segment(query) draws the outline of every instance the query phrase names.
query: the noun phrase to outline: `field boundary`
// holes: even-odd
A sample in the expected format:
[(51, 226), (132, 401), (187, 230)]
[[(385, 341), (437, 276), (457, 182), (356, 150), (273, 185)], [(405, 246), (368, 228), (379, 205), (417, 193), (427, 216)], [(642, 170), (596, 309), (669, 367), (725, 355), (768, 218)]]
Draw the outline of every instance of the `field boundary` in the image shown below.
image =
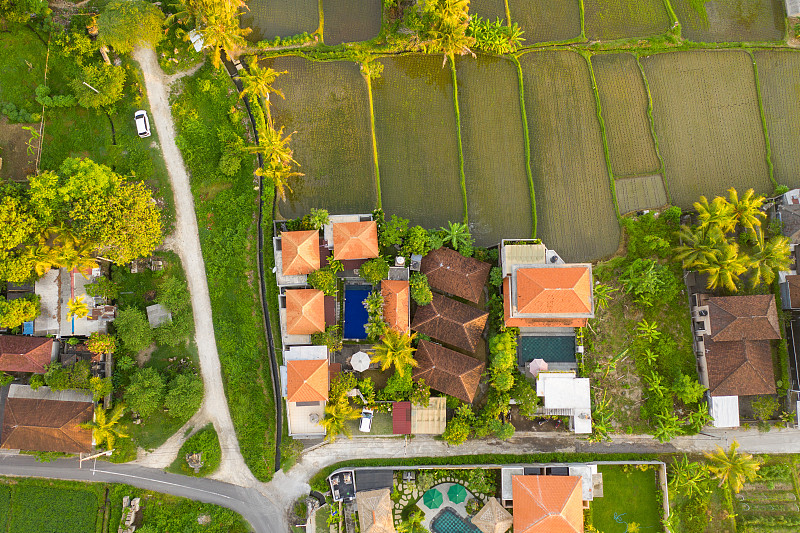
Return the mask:
[(504, 0), (504, 5), (507, 21), (507, 26), (511, 28), (512, 24), (510, 9), (508, 4), (508, 0)]
[(762, 125), (763, 132), (765, 139), (765, 154), (770, 180), (775, 188), (779, 186), (774, 176), (774, 169), (772, 161), (771, 149), (769, 133), (762, 96), (760, 82), (760, 78), (757, 64), (755, 56), (751, 50), (747, 48), (746, 52), (752, 61), (759, 112)]
[(318, 0), (318, 14), (319, 22), (318, 26), (316, 30), (312, 35), (317, 34), (319, 37), (320, 42), (324, 44), (324, 11), (323, 0)]
[(525, 165), (528, 181), (530, 194), (532, 215), (532, 238), (536, 238), (537, 230), (537, 217), (535, 191), (531, 163), (530, 136), (524, 97), (524, 84), (521, 66), (516, 55), (511, 55), (510, 58), (516, 67), (518, 80), (519, 96), (522, 118), (525, 161)]
[(587, 41), (585, 33), (585, 11), (584, 0), (579, 0), (580, 24), (580, 32), (579, 37), (582, 42)]
[(379, 160), (376, 136), (376, 131), (374, 111), (372, 87), (371, 86), (371, 79), (368, 74), (364, 76), (367, 87), (371, 129), (371, 137), (374, 166), (374, 176), (376, 188), (376, 208), (382, 208), (381, 186), (380, 183)]
[[(663, 0), (664, 5), (671, 22), (673, 29), (677, 24), (677, 29), (680, 30), (681, 26), (680, 21), (677, 16), (671, 4), (671, 0)], [(680, 37), (680, 31), (678, 35)]]
[(458, 101), (458, 91), (457, 76), (454, 59), (449, 61), (451, 68), (451, 75), (453, 86), (453, 99), (456, 123), (457, 142), (459, 161), (459, 165), (460, 183), (461, 187), (464, 212), (464, 223), (469, 224), (468, 209), (468, 199), (466, 185), (464, 156), (463, 151), (461, 128), (460, 109)]
[(654, 142), (656, 154), (661, 164), (660, 171), (668, 202), (672, 204), (672, 198), (666, 175), (666, 167), (664, 159), (661, 153), (658, 136), (655, 130), (655, 124), (653, 112), (653, 101), (649, 82), (640, 61), (640, 57), (635, 54), (636, 63), (642, 77), (648, 101), (648, 107), (647, 114), (651, 132)]

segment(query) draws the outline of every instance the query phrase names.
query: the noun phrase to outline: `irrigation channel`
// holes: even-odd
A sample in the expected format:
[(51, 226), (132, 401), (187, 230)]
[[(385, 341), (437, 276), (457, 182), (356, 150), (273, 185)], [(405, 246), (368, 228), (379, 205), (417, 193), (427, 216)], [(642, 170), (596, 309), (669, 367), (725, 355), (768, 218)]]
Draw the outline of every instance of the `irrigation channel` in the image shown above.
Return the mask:
[[(264, 177), (259, 175), (259, 194), (257, 227), (258, 231), (257, 248), (260, 289), (260, 297), (262, 308), (262, 317), (267, 335), (267, 342), (269, 351), (273, 394), (276, 415), (275, 446), (275, 460), (274, 471), (280, 470), (281, 461), (280, 448), (281, 448), (283, 423), (281, 398), (279, 394), (280, 389), (278, 368), (274, 345), (274, 341), (271, 323), (271, 318), (266, 293), (266, 284), (264, 272), (263, 247), (264, 243), (263, 220), (263, 195)], [(224, 64), (238, 92), (242, 91), (242, 82), (238, 77), (239, 69), (246, 69), (246, 66), (239, 62), (234, 63), (230, 61), (221, 53)], [(249, 96), (245, 95), (242, 98), (244, 102), (253, 132), (256, 144), (259, 144), (258, 130), (250, 108)], [(263, 158), (261, 154), (257, 154), (259, 168), (263, 168)], [(269, 235), (271, 243), (273, 226), (270, 224)], [(273, 207), (277, 197), (273, 196)], [(274, 208), (270, 221), (274, 217)]]

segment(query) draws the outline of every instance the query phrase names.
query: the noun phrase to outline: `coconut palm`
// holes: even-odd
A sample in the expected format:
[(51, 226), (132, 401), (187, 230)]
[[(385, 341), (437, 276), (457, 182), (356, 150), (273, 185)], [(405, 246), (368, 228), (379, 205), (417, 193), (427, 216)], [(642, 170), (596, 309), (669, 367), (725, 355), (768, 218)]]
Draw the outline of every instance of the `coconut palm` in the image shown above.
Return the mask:
[(70, 272), (76, 269), (82, 272), (86, 270), (90, 270), (97, 267), (96, 260), (91, 255), (96, 247), (92, 243), (72, 239), (66, 241), (62, 247), (58, 250), (58, 266), (65, 268)]
[(27, 255), (32, 260), (35, 272), (40, 277), (42, 276), (52, 268), (58, 266), (59, 258), (58, 250), (44, 244), (39, 244), (41, 245), (31, 247), (27, 249)]
[(734, 231), (736, 222), (733, 217), (733, 208), (724, 197), (716, 197), (709, 203), (705, 196), (701, 196), (699, 201), (692, 204), (697, 212), (697, 217), (702, 228), (706, 228), (712, 226), (717, 226), (724, 232)]
[(408, 519), (399, 523), (396, 528), (397, 533), (429, 533), (429, 530), (424, 527), (423, 523), (425, 516), (421, 511), (415, 511), (409, 515)]
[(290, 146), (290, 142), (295, 131), (283, 137), (284, 127), (277, 130), (269, 126), (266, 130), (259, 132), (259, 144), (255, 146), (250, 146), (245, 149), (251, 153), (261, 154), (265, 163), (270, 162), (281, 164), (287, 167), (291, 167), (292, 165), (301, 166), (293, 159), (293, 151)]
[(712, 260), (705, 263), (696, 265), (697, 270), (708, 275), (707, 288), (712, 289), (722, 287), (734, 293), (738, 290), (736, 284), (739, 280), (739, 276), (748, 270), (750, 263), (750, 259), (747, 255), (739, 253), (738, 245), (734, 243), (723, 246), (720, 253), (715, 256)]
[(333, 442), (338, 436), (342, 434), (350, 438), (351, 432), (346, 422), (350, 420), (354, 420), (359, 418), (360, 414), (358, 410), (350, 405), (345, 396), (338, 401), (326, 405), (324, 410), (325, 414), (324, 418), (320, 421), (320, 425), (326, 430), (326, 440)]
[(225, 52), (226, 56), (231, 60), (235, 59), (247, 44), (244, 37), (251, 32), (251, 28), (241, 28), (239, 24), (238, 11), (230, 14), (227, 9), (220, 12), (214, 12), (206, 15), (203, 22), (198, 28), (198, 33), (203, 37), (204, 48), (211, 49), (211, 61), (215, 68), (219, 68), (221, 64), (221, 52)]
[(774, 281), (777, 271), (788, 271), (791, 267), (791, 262), (789, 243), (788, 237), (778, 235), (771, 238), (765, 242), (763, 234), (760, 228), (753, 230), (756, 238), (755, 251), (751, 257), (751, 266), (752, 272), (750, 280), (753, 288), (757, 287), (761, 283), (768, 285)]
[(727, 481), (735, 493), (739, 493), (744, 485), (745, 481), (754, 481), (758, 476), (758, 471), (760, 468), (760, 461), (749, 454), (736, 452), (740, 444), (735, 440), (731, 445), (730, 450), (727, 452), (718, 445), (715, 452), (711, 453), (706, 452), (705, 455), (712, 463), (709, 467), (710, 472), (720, 480), (719, 485), (720, 488)]
[(752, 232), (755, 227), (760, 227), (762, 219), (766, 219), (766, 213), (760, 210), (765, 200), (764, 196), (756, 196), (752, 188), (747, 190), (740, 199), (735, 187), (728, 190), (730, 201), (730, 212), (734, 222), (739, 224), (744, 228)]
[(371, 358), (371, 362), (381, 364), (381, 371), (384, 371), (394, 364), (396, 373), (402, 377), (405, 372), (405, 368), (409, 365), (415, 368), (418, 364), (413, 355), (416, 349), (412, 345), (412, 341), (416, 337), (416, 333), (405, 332), (401, 333), (394, 329), (387, 329), (380, 342), (370, 352)]
[(708, 492), (707, 484), (710, 479), (710, 472), (707, 465), (701, 463), (689, 461), (686, 455), (683, 455), (681, 459), (670, 464), (669, 488), (687, 497), (695, 497)]
[(676, 261), (681, 261), (683, 268), (691, 268), (699, 264), (703, 264), (714, 260), (716, 255), (720, 253), (722, 248), (726, 242), (724, 234), (720, 228), (715, 226), (692, 228), (683, 224), (677, 234), (677, 236), (681, 244), (675, 247), (675, 253), (673, 257)]
[(99, 446), (106, 442), (106, 449), (112, 449), (117, 438), (122, 438), (129, 437), (121, 429), (118, 424), (125, 411), (125, 405), (120, 403), (110, 412), (100, 408), (95, 409), (93, 421), (81, 424), (80, 427), (92, 430), (94, 443)]
[(434, 53), (439, 52), (444, 54), (443, 67), (449, 58), (452, 61), (456, 54), (461, 55), (469, 54), (476, 57), (470, 48), (475, 44), (475, 38), (467, 34), (469, 23), (469, 0), (429, 0), (423, 4), (423, 16), (427, 21), (429, 28), (425, 33), (423, 39), (419, 44), (420, 48), (427, 53)]
[(68, 308), (67, 321), (73, 317), (82, 318), (88, 315), (88, 307), (85, 301), (84, 302), (85, 296), (81, 296), (79, 297), (70, 299), (68, 302)]
[(249, 63), (249, 69), (241, 72), (240, 77), (243, 87), (239, 98), (249, 95), (258, 99), (263, 99), (268, 121), (268, 124), (272, 125), (270, 107), (270, 94), (273, 93), (285, 99), (283, 92), (273, 87), (275, 81), (280, 75), (288, 73), (285, 71), (277, 71), (271, 68), (261, 68), (258, 64), (257, 58), (253, 57)]

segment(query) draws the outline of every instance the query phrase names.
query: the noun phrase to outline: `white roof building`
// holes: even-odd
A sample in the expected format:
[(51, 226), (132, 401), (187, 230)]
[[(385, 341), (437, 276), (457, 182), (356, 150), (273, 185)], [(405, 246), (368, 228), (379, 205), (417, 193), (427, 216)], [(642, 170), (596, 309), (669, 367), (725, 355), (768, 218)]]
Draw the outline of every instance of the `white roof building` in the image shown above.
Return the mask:
[(739, 405), (738, 396), (711, 396), (710, 414), (713, 419), (713, 426), (717, 428), (734, 428), (740, 426), (739, 411)]
[(591, 403), (590, 382), (589, 378), (577, 378), (575, 372), (540, 372), (537, 378), (537, 395), (544, 397), (544, 407), (538, 411), (542, 414), (562, 416), (570, 416), (573, 431), (578, 434), (587, 434), (592, 432), (591, 413)]

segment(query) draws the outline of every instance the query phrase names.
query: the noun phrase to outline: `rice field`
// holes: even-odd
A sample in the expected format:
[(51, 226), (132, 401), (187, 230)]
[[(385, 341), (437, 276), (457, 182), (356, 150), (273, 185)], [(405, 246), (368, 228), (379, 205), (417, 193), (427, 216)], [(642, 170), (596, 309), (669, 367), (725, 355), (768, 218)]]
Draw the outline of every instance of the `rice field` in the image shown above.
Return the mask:
[(800, 187), (800, 160), (797, 156), (797, 149), (800, 139), (798, 134), (797, 111), (800, 100), (800, 53), (786, 51), (756, 51), (755, 55), (758, 69), (762, 97), (769, 136), (773, 166), (773, 175), (776, 182), (793, 188)]
[(274, 119), (277, 126), (285, 126), (285, 133), (296, 131), (292, 138), (294, 156), (305, 176), (293, 182), (293, 191), (288, 202), (278, 204), (282, 215), (292, 217), (307, 213), (313, 207), (324, 207), (332, 213), (360, 213), (373, 211), (377, 204), (367, 86), (357, 64), (350, 62), (312, 62), (296, 57), (288, 56), (264, 62), (277, 70), (288, 72), (277, 79), (274, 86), (283, 92), (286, 99), (275, 96), (271, 98)]
[(531, 238), (533, 230), (532, 209), (529, 182), (525, 166), (525, 155), (523, 139), (523, 118), (519, 98), (519, 85), (516, 66), (509, 60), (480, 55), (477, 60), (463, 57), (456, 62), (466, 182), (469, 222), (478, 245), (494, 245), (504, 238)]
[(512, 22), (516, 22), (524, 32), (525, 45), (541, 42), (562, 41), (578, 38), (581, 32), (580, 0), (507, 0)]
[(650, 121), (647, 113), (649, 104), (645, 85), (635, 56), (627, 53), (600, 55), (592, 57), (592, 64), (597, 84), (610, 154), (612, 169), (616, 177), (640, 175), (659, 171), (661, 164), (657, 156), (655, 142), (652, 135)]
[(282, 37), (288, 37), (306, 32), (313, 33), (319, 28), (319, 13), (318, 0), (250, 0), (247, 4), (249, 9), (242, 17), (242, 26), (252, 28), (252, 33), (248, 36), (249, 40), (254, 42), (267, 39), (273, 39), (277, 36)]
[(499, 18), (502, 22), (506, 20), (505, 0), (471, 0), (470, 3), (469, 11), (471, 15), (477, 15), (493, 21)]
[(711, 0), (704, 3), (697, 0), (670, 0), (682, 27), (682, 37), (697, 42), (737, 42), (760, 41), (780, 41), (784, 36), (784, 0)]
[(586, 37), (590, 40), (611, 40), (623, 38), (643, 37), (663, 33), (670, 28), (671, 22), (663, 0), (584, 0), (584, 16)]
[(582, 56), (570, 51), (528, 52), (520, 57), (525, 91), (525, 104), (530, 135), (531, 162), (536, 198), (538, 224), (536, 235), (568, 261), (594, 260), (612, 253), (617, 249), (620, 234), (603, 149), (603, 145), (588, 65)]
[(328, 45), (370, 40), (378, 35), (381, 27), (382, 5), (382, 0), (322, 0), (324, 21), (323, 40)]
[(381, 59), (385, 70), (380, 78), (372, 81), (376, 134), (380, 174), (382, 205), (387, 214), (397, 214), (410, 219), (412, 223), (434, 228), (445, 225), (447, 221), (462, 221), (464, 217), (463, 195), (460, 183), (456, 120), (450, 67), (443, 68), (441, 55), (430, 56), (416, 55)]
[(668, 200), (661, 174), (659, 174), (645, 176), (621, 179), (615, 180), (615, 187), (619, 208), (619, 212), (623, 215), (641, 210), (663, 207), (667, 205)]
[(723, 194), (730, 186), (742, 190), (752, 187), (761, 194), (772, 191), (766, 159), (766, 147), (757, 99), (754, 70), (750, 55), (742, 51), (698, 51), (660, 54), (641, 59), (652, 94), (655, 128), (665, 165), (666, 179), (674, 204), (687, 209), (701, 194), (709, 197)]

